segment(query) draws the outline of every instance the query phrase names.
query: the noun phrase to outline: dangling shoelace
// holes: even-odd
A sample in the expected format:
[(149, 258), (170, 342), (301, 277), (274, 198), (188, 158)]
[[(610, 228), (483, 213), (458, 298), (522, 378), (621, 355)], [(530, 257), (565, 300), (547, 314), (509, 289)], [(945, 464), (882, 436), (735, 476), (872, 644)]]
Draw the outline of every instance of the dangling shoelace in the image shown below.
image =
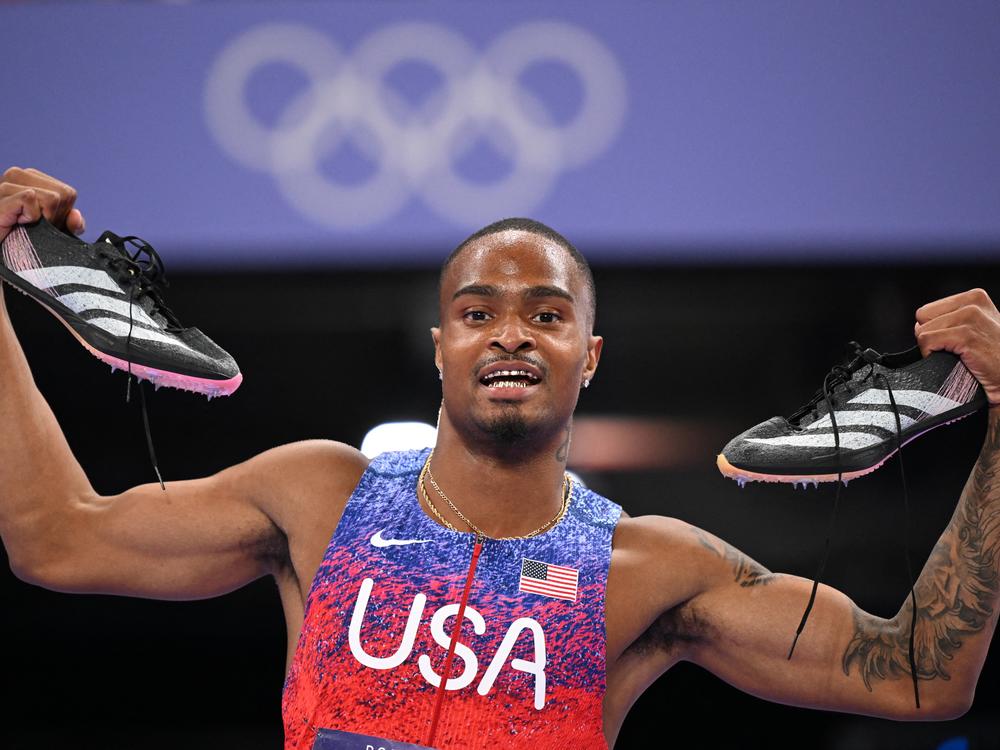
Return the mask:
[(909, 637), (908, 658), (913, 683), (916, 707), (920, 708), (918, 680), (914, 654), (916, 603), (911, 559), (909, 549), (909, 507), (907, 486), (902, 457), (901, 421), (899, 412), (889, 380), (884, 374), (874, 369), (881, 361), (883, 356), (871, 349), (864, 349), (855, 341), (848, 343), (850, 354), (847, 364), (834, 366), (824, 378), (822, 389), (801, 409), (787, 419), (795, 423), (808, 414), (818, 415), (817, 408), (821, 400), (825, 402), (833, 431), (838, 470), (835, 493), (823, 552), (811, 590), (810, 596), (792, 642), (787, 658), (791, 659), (799, 637), (803, 631), (814, 604), (817, 591), (827, 563), (842, 488), (844, 484), (839, 431), (833, 400), (833, 392), (839, 383), (845, 385), (851, 381), (855, 372), (868, 365), (869, 371), (859, 382), (872, 378), (873, 382), (881, 381), (886, 389), (895, 418), (896, 428), (896, 448), (901, 474), (904, 505), (904, 552), (910, 589), (912, 607)]
[(906, 478), (902, 455), (901, 421), (899, 412), (891, 386), (884, 374), (879, 373), (875, 375), (876, 380), (881, 379), (885, 386), (895, 418), (896, 426), (896, 447), (902, 485), (904, 505), (904, 554), (908, 579), (911, 583), (911, 616), (908, 643), (908, 659), (910, 667), (916, 707), (920, 708), (917, 667), (915, 661), (914, 649), (916, 614), (916, 602), (914, 586), (915, 582), (910, 553), (910, 516)]
[[(158, 313), (168, 322), (163, 330), (170, 331), (181, 329), (181, 324), (174, 313), (166, 306), (161, 296), (161, 290), (170, 287), (165, 276), (163, 263), (153, 247), (147, 242), (135, 236), (121, 237), (107, 230), (98, 240), (96, 244), (98, 255), (106, 260), (109, 267), (117, 273), (119, 283), (129, 287), (129, 327), (125, 345), (127, 366), (126, 403), (130, 403), (133, 374), (130, 352), (133, 327), (132, 305), (147, 297), (151, 300), (150, 317)], [(139, 392), (146, 440), (151, 462), (162, 490), (166, 491), (156, 457), (151, 434), (145, 395), (141, 380), (136, 378)], [(136, 248), (134, 253), (129, 253), (128, 244)]]

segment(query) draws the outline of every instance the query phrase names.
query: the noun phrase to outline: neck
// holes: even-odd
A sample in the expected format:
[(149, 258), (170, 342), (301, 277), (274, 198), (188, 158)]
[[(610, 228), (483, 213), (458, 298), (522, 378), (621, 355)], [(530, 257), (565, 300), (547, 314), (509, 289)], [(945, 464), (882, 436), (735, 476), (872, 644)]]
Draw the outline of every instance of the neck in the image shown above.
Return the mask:
[[(443, 409), (436, 444), (430, 468), (439, 487), (462, 513), (489, 537), (521, 536), (529, 533), (556, 517), (562, 508), (565, 470), (570, 428), (569, 424), (551, 438), (537, 442), (529, 449), (527, 444), (514, 451), (503, 445), (491, 451), (488, 446), (463, 440)], [(429, 482), (425, 480), (425, 488), (431, 500), (445, 519), (461, 531), (471, 530), (436, 492)]]

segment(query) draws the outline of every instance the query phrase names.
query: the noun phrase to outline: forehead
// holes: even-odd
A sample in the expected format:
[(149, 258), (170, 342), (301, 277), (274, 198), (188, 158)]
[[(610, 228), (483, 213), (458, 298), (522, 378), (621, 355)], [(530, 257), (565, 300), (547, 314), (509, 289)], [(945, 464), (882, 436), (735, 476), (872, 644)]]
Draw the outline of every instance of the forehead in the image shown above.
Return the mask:
[(447, 270), (442, 282), (442, 298), (447, 301), (456, 289), (473, 284), (489, 284), (503, 288), (543, 285), (559, 286), (578, 296), (582, 282), (581, 273), (565, 248), (547, 238), (520, 230), (508, 230), (479, 238), (469, 245), (457, 256)]

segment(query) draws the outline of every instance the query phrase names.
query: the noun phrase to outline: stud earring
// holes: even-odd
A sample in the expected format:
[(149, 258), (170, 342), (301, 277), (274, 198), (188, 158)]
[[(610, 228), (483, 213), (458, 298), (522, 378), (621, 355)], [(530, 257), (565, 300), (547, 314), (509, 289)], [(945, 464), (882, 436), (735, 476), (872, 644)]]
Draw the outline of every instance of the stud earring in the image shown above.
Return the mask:
[(589, 388), (590, 383), (590, 379), (584, 379), (582, 386), (584, 388)]
[(439, 369), (439, 380), (443, 380), (443, 371)]

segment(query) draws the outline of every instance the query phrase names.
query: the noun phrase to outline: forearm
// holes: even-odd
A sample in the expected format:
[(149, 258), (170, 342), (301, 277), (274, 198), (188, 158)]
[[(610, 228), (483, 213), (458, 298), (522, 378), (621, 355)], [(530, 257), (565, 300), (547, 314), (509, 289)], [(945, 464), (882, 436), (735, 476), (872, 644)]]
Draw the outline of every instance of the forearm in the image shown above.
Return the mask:
[[(914, 633), (914, 658), (919, 679), (921, 700), (930, 704), (945, 701), (970, 702), (995, 628), (1000, 601), (1000, 407), (990, 410), (985, 444), (950, 521), (933, 550), (914, 587), (916, 606)], [(910, 680), (909, 633), (914, 609), (909, 596), (898, 613), (888, 624), (855, 609), (854, 634), (843, 656), (845, 674), (857, 669), (870, 689), (878, 680)]]
[(52, 411), (36, 387), (24, 354), (16, 337), (0, 290), (0, 424), (5, 432), (0, 442), (0, 532), (9, 555), (12, 568), (19, 571), (33, 565), (35, 552), (42, 552), (37, 537), (51, 522), (53, 511), (66, 506), (71, 498), (93, 494), (91, 484), (72, 453)]

